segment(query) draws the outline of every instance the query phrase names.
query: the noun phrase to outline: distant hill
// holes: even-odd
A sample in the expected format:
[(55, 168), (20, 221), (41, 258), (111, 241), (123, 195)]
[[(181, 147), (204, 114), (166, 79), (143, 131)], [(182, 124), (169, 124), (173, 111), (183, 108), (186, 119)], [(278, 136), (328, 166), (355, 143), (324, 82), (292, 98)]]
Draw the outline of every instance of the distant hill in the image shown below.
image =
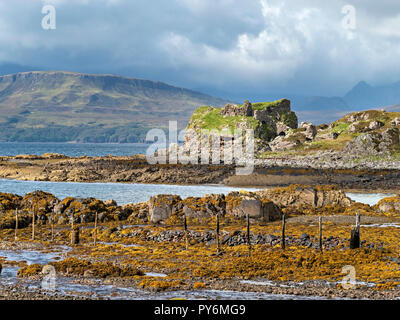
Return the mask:
[(392, 105), (400, 103), (400, 81), (395, 83), (384, 86), (377, 86), (375, 87), (370, 85), (364, 81), (361, 81), (347, 93), (344, 97), (344, 99), (349, 106), (360, 108), (368, 108), (372, 107), (376, 108), (381, 107)]
[(398, 105), (394, 105), (383, 108), (385, 110), (388, 112), (400, 112), (400, 104), (396, 104)]
[(168, 127), (168, 120), (177, 120), (180, 127), (184, 128), (194, 109), (202, 105), (224, 106), (228, 101), (190, 90), (176, 87), (160, 82), (110, 75), (96, 75), (76, 73), (61, 71), (34, 71), (0, 76), (0, 128), (2, 132), (0, 140), (5, 141), (70, 141), (93, 142), (135, 142), (142, 141), (148, 129), (156, 127), (161, 128)]
[(306, 97), (286, 95), (292, 102), (293, 109), (298, 115), (300, 121), (310, 121), (318, 124), (331, 122), (343, 116), (348, 113), (369, 109), (384, 109), (388, 111), (400, 111), (400, 108), (394, 106), (400, 104), (400, 82), (398, 82), (384, 86), (372, 86), (364, 81), (361, 81), (342, 97)]

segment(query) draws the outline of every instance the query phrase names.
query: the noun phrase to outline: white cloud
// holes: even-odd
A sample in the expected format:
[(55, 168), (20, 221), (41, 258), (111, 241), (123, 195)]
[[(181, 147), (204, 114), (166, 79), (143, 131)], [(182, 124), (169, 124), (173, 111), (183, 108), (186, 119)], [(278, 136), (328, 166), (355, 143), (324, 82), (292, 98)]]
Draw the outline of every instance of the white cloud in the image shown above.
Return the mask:
[[(392, 17), (381, 17), (380, 26), (372, 25), (366, 28), (364, 22), (370, 18), (361, 10), (357, 11), (360, 22), (354, 31), (344, 29), (340, 24), (343, 17), (341, 10), (344, 4), (328, 4), (323, 7), (315, 1), (301, 1), (300, 5), (291, 1), (272, 1), (260, 0), (259, 10), (263, 18), (263, 27), (256, 33), (241, 33), (236, 35), (236, 42), (232, 46), (220, 49), (200, 41), (195, 41), (182, 34), (176, 33), (168, 33), (161, 44), (162, 48), (167, 52), (176, 67), (180, 66), (192, 75), (194, 69), (198, 81), (217, 81), (218, 83), (262, 89), (268, 87), (274, 88), (296, 82), (296, 77), (306, 76), (308, 83), (320, 85), (324, 78), (329, 78), (329, 86), (336, 82), (343, 88), (347, 88), (355, 82), (364, 79), (374, 82), (385, 77), (383, 73), (389, 72), (393, 78), (400, 79), (398, 58), (392, 53), (400, 51), (400, 44), (391, 40), (400, 34), (400, 16)], [(314, 73), (308, 71), (315, 64)], [(303, 79), (297, 79), (300, 84)]]

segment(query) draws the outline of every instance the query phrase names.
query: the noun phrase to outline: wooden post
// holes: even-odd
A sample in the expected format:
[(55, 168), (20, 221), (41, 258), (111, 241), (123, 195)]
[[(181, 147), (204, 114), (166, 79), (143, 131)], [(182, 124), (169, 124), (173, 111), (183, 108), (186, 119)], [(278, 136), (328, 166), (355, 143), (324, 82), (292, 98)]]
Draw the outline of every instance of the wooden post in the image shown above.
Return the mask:
[(16, 209), (15, 212), (15, 234), (14, 241), (17, 241), (18, 239), (17, 232), (18, 234), (18, 209)]
[(98, 217), (98, 213), (96, 210), (95, 217), (94, 232), (94, 245), (98, 244), (97, 243), (97, 229)]
[(356, 223), (355, 227), (352, 228), (351, 232), (350, 245), (350, 249), (355, 249), (360, 248), (360, 214), (361, 213), (357, 212), (356, 219)]
[(284, 249), (285, 249), (285, 229), (286, 223), (285, 214), (283, 214), (282, 217), (282, 233), (281, 238), (282, 236), (281, 243), (281, 248)]
[(250, 229), (250, 218), (248, 213), (246, 218), (247, 220), (247, 238), (248, 250), (248, 254), (250, 258), (251, 255), (251, 246)]
[(219, 238), (220, 228), (219, 213), (217, 213), (216, 218), (216, 238), (217, 250), (217, 254), (220, 254), (221, 253), (220, 248), (220, 236)]
[(187, 219), (185, 214), (184, 216), (184, 228), (185, 242), (186, 250), (188, 250), (189, 244), (188, 236), (187, 223)]
[(35, 206), (33, 206), (32, 215), (32, 242), (35, 238), (35, 210), (36, 212), (35, 208), (36, 210)]
[(71, 216), (71, 244), (74, 244), (74, 214), (72, 211)]
[(77, 226), (73, 228), (71, 236), (71, 243), (72, 245), (76, 245), (79, 244), (80, 240), (79, 235), (79, 226)]
[(52, 212), (50, 216), (51, 233), (51, 240), (53, 243), (54, 239), (54, 217)]
[(319, 220), (319, 249), (322, 253), (323, 249), (322, 234), (322, 218), (320, 215)]

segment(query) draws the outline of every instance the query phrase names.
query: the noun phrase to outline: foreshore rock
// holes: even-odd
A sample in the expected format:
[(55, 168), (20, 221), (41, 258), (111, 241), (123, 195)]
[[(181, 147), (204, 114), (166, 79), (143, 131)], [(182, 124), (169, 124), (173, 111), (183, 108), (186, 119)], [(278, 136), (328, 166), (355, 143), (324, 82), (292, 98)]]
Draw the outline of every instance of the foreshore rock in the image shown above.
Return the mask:
[(328, 206), (336, 206), (347, 207), (351, 205), (354, 201), (348, 198), (345, 193), (336, 186), (323, 186), (313, 187), (301, 185), (293, 185), (286, 188), (279, 188), (268, 190), (269, 189), (257, 192), (261, 197), (269, 199), (279, 206), (282, 207), (289, 207), (294, 206), (298, 208), (301, 207), (307, 207), (320, 208)]
[(282, 216), (282, 212), (273, 202), (261, 197), (254, 193), (244, 192), (232, 192), (227, 195), (227, 213), (233, 216), (240, 217), (244, 217), (248, 214), (252, 218), (260, 218), (266, 221), (274, 221), (280, 219)]
[(162, 194), (153, 196), (147, 202), (118, 206), (115, 201), (103, 201), (93, 198), (78, 198), (70, 197), (60, 200), (50, 193), (39, 191), (29, 193), (22, 197), (10, 194), (0, 194), (0, 229), (15, 229), (15, 213), (18, 212), (20, 229), (26, 227), (32, 222), (32, 215), (35, 214), (35, 221), (39, 224), (50, 224), (63, 225), (71, 223), (72, 219), (77, 223), (91, 223), (95, 221), (95, 216), (101, 222), (126, 220), (130, 223), (166, 223), (173, 218), (174, 223), (181, 223), (184, 215), (190, 219), (207, 219), (217, 215), (243, 218), (248, 214), (250, 218), (266, 221), (274, 221), (282, 218), (282, 209), (290, 207), (297, 207), (297, 213), (308, 208), (322, 208), (327, 206), (344, 208), (349, 207), (353, 202), (344, 193), (335, 186), (325, 187), (315, 187), (294, 185), (289, 187), (255, 192), (231, 192), (227, 195), (219, 194), (209, 194), (202, 197), (189, 197), (182, 200), (179, 196)]
[(388, 197), (380, 200), (373, 208), (374, 209), (378, 212), (381, 213), (390, 213), (399, 214), (400, 212), (400, 195), (397, 195), (393, 197)]
[(258, 186), (263, 187), (274, 186), (287, 186), (291, 184), (305, 184), (309, 185), (338, 184), (340, 188), (353, 189), (383, 189), (390, 190), (400, 188), (400, 160), (388, 158), (370, 158), (363, 160), (353, 158), (350, 154), (331, 151), (322, 151), (306, 156), (294, 154), (290, 156), (259, 159), (255, 160), (253, 173), (249, 175), (236, 176), (236, 165), (213, 164), (207, 165), (157, 164), (153, 165), (149, 164), (144, 156), (120, 157), (102, 157), (92, 158), (88, 157), (78, 158), (56, 159), (47, 163), (44, 159), (36, 160), (18, 160), (14, 157), (3, 157), (0, 163), (0, 178), (36, 181), (81, 182), (125, 182), (136, 183), (196, 185), (201, 184), (224, 184), (232, 186)]
[(172, 214), (178, 210), (177, 205), (180, 203), (181, 199), (179, 196), (173, 195), (157, 195), (150, 198), (148, 202), (149, 214), (149, 220), (153, 223), (157, 223), (161, 221), (164, 221), (171, 217)]

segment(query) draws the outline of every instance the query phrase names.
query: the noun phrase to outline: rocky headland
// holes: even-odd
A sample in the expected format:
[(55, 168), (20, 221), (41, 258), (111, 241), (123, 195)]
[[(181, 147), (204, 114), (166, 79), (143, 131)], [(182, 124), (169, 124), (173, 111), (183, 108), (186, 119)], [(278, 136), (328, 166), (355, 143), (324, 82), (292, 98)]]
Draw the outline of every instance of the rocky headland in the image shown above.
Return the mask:
[[(73, 158), (58, 154), (4, 156), (0, 158), (0, 177), (9, 179), (45, 181), (85, 182), (114, 182), (168, 184), (224, 184), (234, 186), (276, 187), (299, 183), (312, 185), (323, 184), (336, 184), (345, 189), (394, 190), (400, 186), (400, 113), (380, 110), (371, 110), (349, 114), (330, 124), (315, 125), (305, 122), (299, 125), (296, 114), (291, 110), (290, 101), (284, 99), (273, 102), (253, 103), (247, 101), (242, 105), (227, 104), (224, 108), (216, 108), (208, 106), (198, 108), (193, 114), (187, 128), (198, 134), (204, 135), (204, 130), (229, 133), (220, 138), (222, 143), (234, 129), (253, 129), (255, 134), (255, 150), (254, 169), (250, 175), (236, 175), (236, 168), (254, 160), (245, 157), (231, 164), (191, 164), (149, 163), (144, 155), (139, 155), (120, 157), (87, 157)], [(186, 136), (183, 146), (173, 146), (182, 152), (190, 152), (194, 147)], [(171, 148), (160, 152), (169, 154)]]

